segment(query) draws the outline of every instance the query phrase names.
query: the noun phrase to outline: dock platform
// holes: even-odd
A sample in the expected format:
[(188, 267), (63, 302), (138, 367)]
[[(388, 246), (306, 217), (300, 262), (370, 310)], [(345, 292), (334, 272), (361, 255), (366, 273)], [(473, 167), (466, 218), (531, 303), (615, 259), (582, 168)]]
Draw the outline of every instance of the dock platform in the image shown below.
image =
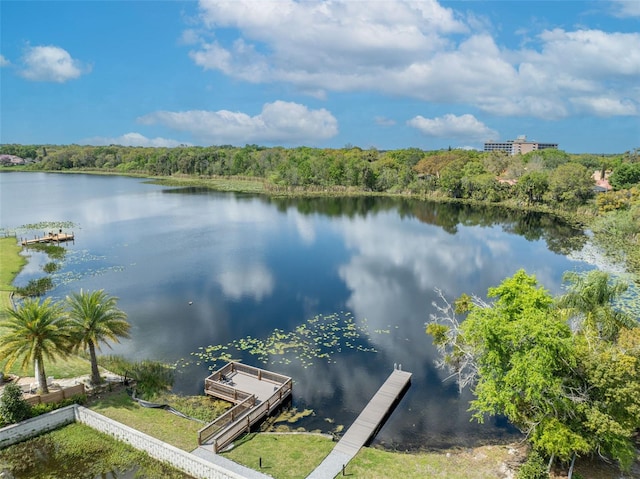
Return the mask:
[(46, 243), (56, 243), (58, 244), (62, 242), (74, 241), (75, 238), (74, 233), (64, 233), (61, 232), (57, 233), (48, 233), (43, 236), (39, 237), (35, 237), (32, 239), (21, 239), (21, 246), (27, 246), (35, 244)]
[(292, 378), (269, 371), (232, 361), (205, 379), (205, 394), (236, 404), (221, 416), (198, 431), (198, 442), (200, 446), (211, 446), (214, 453), (218, 453), (244, 432), (248, 432), (253, 425), (261, 420), (281, 405), (292, 393)]
[(331, 452), (315, 470), (306, 479), (334, 479), (358, 452), (365, 445), (375, 436), (395, 407), (398, 401), (404, 394), (410, 384), (411, 376), (410, 372), (394, 369), (394, 370), (370, 401)]

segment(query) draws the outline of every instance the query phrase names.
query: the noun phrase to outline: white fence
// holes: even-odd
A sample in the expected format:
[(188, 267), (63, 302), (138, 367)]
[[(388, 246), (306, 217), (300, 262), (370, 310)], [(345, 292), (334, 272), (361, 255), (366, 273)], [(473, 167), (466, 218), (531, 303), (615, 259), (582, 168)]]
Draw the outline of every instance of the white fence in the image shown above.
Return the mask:
[[(166, 443), (81, 406), (72, 405), (67, 407), (12, 425), (0, 429), (0, 449), (76, 421), (84, 424), (94, 429), (110, 435), (119, 440), (147, 453), (154, 458), (167, 463), (196, 478), (207, 479), (245, 479), (245, 476), (203, 459)], [(261, 475), (256, 471), (250, 471), (256, 475)]]

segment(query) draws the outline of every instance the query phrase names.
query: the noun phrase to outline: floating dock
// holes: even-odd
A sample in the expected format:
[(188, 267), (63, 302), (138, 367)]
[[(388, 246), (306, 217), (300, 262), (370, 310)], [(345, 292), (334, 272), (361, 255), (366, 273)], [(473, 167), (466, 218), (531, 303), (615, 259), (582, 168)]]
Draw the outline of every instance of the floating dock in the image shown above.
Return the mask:
[(331, 452), (317, 468), (309, 475), (306, 479), (333, 479), (340, 473), (363, 446), (373, 439), (406, 391), (410, 384), (411, 373), (397, 369), (394, 370), (370, 401)]
[(218, 453), (236, 439), (240, 434), (250, 431), (251, 426), (260, 421), (281, 405), (292, 393), (292, 378), (269, 371), (235, 362), (231, 362), (205, 379), (205, 394), (234, 403), (233, 407), (215, 420), (198, 431), (198, 443), (200, 447), (212, 446), (214, 453)]
[(32, 239), (22, 239), (21, 242), (22, 246), (27, 246), (35, 244), (54, 243), (58, 244), (62, 242), (74, 241), (75, 237), (73, 232), (71, 234), (59, 232), (60, 233), (49, 233), (43, 236), (39, 237), (35, 237)]

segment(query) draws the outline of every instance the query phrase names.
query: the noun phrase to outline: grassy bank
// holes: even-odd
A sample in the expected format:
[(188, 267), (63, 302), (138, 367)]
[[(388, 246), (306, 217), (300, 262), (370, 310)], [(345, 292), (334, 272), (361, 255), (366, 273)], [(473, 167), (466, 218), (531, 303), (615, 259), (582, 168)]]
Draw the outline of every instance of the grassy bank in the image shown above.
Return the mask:
[(25, 257), (19, 254), (22, 248), (18, 243), (16, 237), (2, 237), (0, 240), (0, 263), (2, 266), (0, 269), (0, 307), (2, 311), (0, 314), (0, 319), (4, 313), (5, 309), (11, 306), (10, 297), (11, 292), (15, 290), (13, 282), (21, 270), (26, 265), (27, 261)]
[[(190, 452), (198, 447), (197, 432), (203, 425), (199, 422), (182, 418), (162, 409), (144, 408), (131, 399), (125, 391), (115, 393), (96, 398), (89, 406), (92, 410), (181, 449)], [(191, 413), (172, 400), (171, 405), (182, 412)], [(202, 399), (211, 402), (212, 416), (216, 416), (214, 401), (204, 397)], [(159, 398), (156, 402), (163, 403), (163, 399)]]

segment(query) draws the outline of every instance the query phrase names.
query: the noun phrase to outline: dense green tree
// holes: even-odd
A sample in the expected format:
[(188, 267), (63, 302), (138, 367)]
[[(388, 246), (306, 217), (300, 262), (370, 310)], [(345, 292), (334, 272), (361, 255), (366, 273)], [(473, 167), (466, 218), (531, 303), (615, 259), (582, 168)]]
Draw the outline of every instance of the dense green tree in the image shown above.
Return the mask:
[(561, 150), (550, 148), (541, 150), (533, 151), (522, 156), (526, 164), (527, 163), (540, 162), (543, 167), (548, 170), (552, 170), (570, 161), (570, 155)]
[(570, 205), (579, 205), (584, 203), (593, 196), (594, 181), (592, 177), (592, 172), (587, 168), (576, 163), (567, 163), (560, 166), (551, 172), (549, 176), (549, 192), (553, 201)]
[(54, 361), (59, 357), (68, 355), (71, 349), (71, 342), (72, 332), (69, 321), (60, 305), (52, 302), (50, 298), (43, 301), (28, 298), (16, 309), (6, 308), (6, 319), (0, 321), (0, 327), (4, 329), (4, 333), (0, 338), (0, 357), (6, 358), (6, 368), (9, 369), (16, 361), (20, 361), (24, 369), (30, 364), (34, 365), (39, 392), (48, 393), (47, 379), (43, 359)]
[(89, 292), (81, 291), (67, 297), (66, 302), (69, 312), (70, 324), (73, 329), (73, 337), (74, 347), (89, 351), (91, 366), (91, 382), (98, 385), (101, 381), (96, 354), (96, 349), (100, 350), (100, 344), (109, 341), (119, 342), (119, 338), (128, 338), (130, 327), (125, 313), (117, 308), (117, 298), (109, 295), (103, 290)]
[(529, 205), (541, 202), (549, 187), (548, 175), (544, 172), (538, 171), (527, 173), (520, 177), (516, 185), (516, 190), (519, 196), (526, 198)]
[[(617, 283), (610, 284), (607, 274), (589, 273), (582, 282), (569, 274), (571, 285), (568, 294), (556, 300), (539, 285), (534, 277), (520, 271), (487, 292), (493, 303), (464, 295), (451, 305), (445, 301), (426, 328), (443, 356), (440, 365), (450, 369), (461, 387), (472, 386), (475, 399), (470, 402), (476, 420), (482, 421), (486, 414), (503, 414), (521, 430), (536, 449), (548, 457), (568, 461), (578, 455), (598, 452), (618, 461), (622, 469), (627, 470), (636, 456), (633, 439), (640, 426), (640, 328), (618, 315), (613, 308), (613, 301), (625, 289)], [(577, 314), (584, 315), (584, 320), (576, 323)], [(458, 315), (467, 315), (463, 323), (457, 319)]]
[(464, 160), (455, 160), (443, 168), (440, 177), (440, 186), (453, 198), (464, 198), (465, 190), (463, 180), (465, 178), (464, 167)]
[(615, 168), (609, 179), (610, 183), (616, 190), (625, 189), (629, 189), (640, 184), (640, 163), (623, 163)]
[(575, 377), (568, 384), (575, 406), (574, 428), (582, 431), (590, 444), (590, 450), (618, 461), (623, 470), (628, 470), (636, 458), (634, 439), (640, 428), (640, 327), (621, 329), (616, 341), (594, 341), (582, 335), (576, 336), (576, 349), (579, 367), (575, 372)]

